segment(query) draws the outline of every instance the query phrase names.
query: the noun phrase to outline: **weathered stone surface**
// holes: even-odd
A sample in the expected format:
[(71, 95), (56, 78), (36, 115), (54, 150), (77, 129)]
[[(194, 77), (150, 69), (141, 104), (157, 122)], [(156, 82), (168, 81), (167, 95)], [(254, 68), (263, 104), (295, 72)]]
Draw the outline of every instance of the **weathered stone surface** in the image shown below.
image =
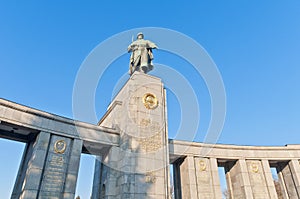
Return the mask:
[[(114, 170), (110, 169), (108, 173), (113, 172), (113, 179), (109, 175), (100, 181), (107, 181), (106, 186), (106, 195), (124, 198), (125, 197), (134, 198), (138, 197), (145, 198), (149, 195), (156, 196), (156, 198), (167, 198), (168, 194), (169, 180), (167, 142), (165, 110), (165, 95), (163, 85), (160, 79), (141, 73), (135, 72), (128, 81), (115, 98), (109, 107), (106, 115), (100, 120), (99, 125), (110, 128), (117, 126), (120, 131), (120, 140), (119, 147), (112, 147), (104, 161), (109, 167), (114, 168)], [(152, 99), (146, 105), (145, 98), (150, 95)], [(111, 185), (115, 187), (113, 190), (110, 189)], [(155, 103), (153, 106), (150, 104)]]
[(22, 159), (21, 164), (14, 189), (11, 198), (27, 198), (35, 197), (39, 190), (40, 180), (41, 182), (43, 169), (46, 159), (46, 153), (45, 148), (47, 148), (49, 139), (50, 139), (50, 135), (42, 131), (36, 138), (35, 140), (30, 143), (28, 143), (26, 148)]
[[(58, 135), (61, 135), (72, 138), (76, 138), (89, 141), (93, 141), (99, 145), (118, 145), (118, 133), (115, 129), (109, 128), (104, 128), (99, 126), (77, 121), (45, 112), (31, 108), (15, 103), (2, 99), (0, 99), (0, 121), (6, 122), (23, 128), (28, 128), (28, 131), (32, 131), (37, 134), (41, 131)], [(17, 130), (11, 136), (15, 139), (17, 135), (22, 135), (23, 133)]]
[[(270, 169), (270, 165), (277, 168), (283, 198), (299, 198), (300, 188), (300, 145), (290, 145), (279, 147), (247, 146), (226, 145), (218, 144), (213, 145), (209, 144), (172, 140), (168, 141), (167, 132), (165, 106), (165, 93), (160, 79), (158, 78), (136, 72), (132, 76), (110, 105), (107, 112), (97, 125), (87, 124), (37, 110), (4, 100), (0, 98), (0, 137), (22, 141), (27, 143), (11, 198), (74, 198), (80, 158), (83, 144), (86, 152), (102, 156), (100, 161), (96, 162), (93, 192), (93, 199), (104, 197), (109, 198), (169, 198), (169, 161), (174, 163), (175, 187), (176, 196), (184, 198), (222, 198), (220, 187), (218, 168), (219, 164), (225, 166), (227, 183), (230, 196), (234, 198), (278, 198)], [(204, 149), (209, 152), (204, 155), (200, 153)], [(152, 93), (149, 99), (144, 98)]]

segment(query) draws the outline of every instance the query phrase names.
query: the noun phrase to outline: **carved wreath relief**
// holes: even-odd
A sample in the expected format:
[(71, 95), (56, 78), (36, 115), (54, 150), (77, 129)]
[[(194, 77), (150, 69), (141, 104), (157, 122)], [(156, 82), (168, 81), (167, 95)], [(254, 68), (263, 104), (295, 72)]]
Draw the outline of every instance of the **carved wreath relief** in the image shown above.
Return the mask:
[(257, 163), (253, 162), (252, 164), (251, 162), (251, 168), (252, 172), (257, 173), (259, 172), (259, 167)]
[(67, 145), (65, 141), (63, 140), (57, 140), (54, 144), (54, 151), (57, 153), (62, 154), (64, 153), (66, 149), (66, 145)]
[(204, 160), (200, 160), (199, 163), (200, 169), (201, 171), (205, 171), (206, 169), (206, 162), (205, 164)]
[(158, 101), (155, 95), (151, 93), (146, 93), (143, 97), (143, 102), (144, 106), (148, 109), (155, 109), (158, 105)]

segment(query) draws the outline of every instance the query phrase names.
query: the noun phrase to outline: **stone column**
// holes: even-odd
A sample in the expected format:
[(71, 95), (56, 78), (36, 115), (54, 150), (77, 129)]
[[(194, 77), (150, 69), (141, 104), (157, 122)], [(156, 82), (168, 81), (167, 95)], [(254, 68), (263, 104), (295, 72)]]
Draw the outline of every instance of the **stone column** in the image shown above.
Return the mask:
[(37, 198), (38, 193), (40, 188), (40, 184), (42, 177), (42, 173), (45, 165), (45, 161), (48, 149), (49, 142), (50, 138), (50, 133), (40, 132), (34, 141), (27, 143), (26, 147), (24, 151), (23, 156), (15, 184), (12, 194), (11, 198), (14, 199), (24, 198), (28, 199), (32, 198), (33, 199)]
[(230, 164), (232, 163), (225, 164), (226, 177), (231, 184), (228, 186), (228, 190), (232, 198), (244, 198), (251, 199), (253, 198), (251, 186), (249, 176), (247, 169), (246, 161), (244, 159), (240, 159), (235, 162), (236, 163)]
[(267, 189), (268, 189), (269, 197), (273, 199), (277, 199), (278, 198), (275, 186), (273, 177), (272, 176), (271, 169), (269, 163), (269, 161), (267, 160), (261, 160), (262, 167), (265, 178)]
[(174, 192), (174, 196), (176, 199), (180, 199), (182, 198), (181, 187), (181, 177), (180, 166), (183, 161), (183, 160), (184, 159), (180, 158), (174, 162), (173, 165), (173, 180)]
[(227, 162), (223, 164), (224, 166), (226, 181), (227, 187), (227, 191), (230, 199), (232, 199), (234, 197), (233, 194), (233, 183), (231, 181), (230, 170), (234, 165), (236, 163), (232, 162)]
[(195, 157), (194, 159), (195, 161), (196, 177), (198, 197), (199, 199), (204, 198), (208, 199), (209, 198), (222, 198), (222, 194), (221, 192), (219, 179), (217, 161), (215, 158), (201, 158)]
[(66, 179), (64, 183), (63, 198), (67, 199), (71, 199), (75, 198), (76, 187), (78, 174), (80, 162), (81, 154), (82, 149), (83, 141), (78, 139), (74, 139), (70, 142), (72, 142), (69, 157), (66, 156), (66, 158), (70, 158), (69, 159), (68, 163), (65, 165), (67, 166), (66, 173)]
[(222, 192), (220, 183), (220, 179), (218, 169), (218, 163), (216, 158), (210, 158), (211, 175), (212, 177), (212, 187), (213, 185), (214, 194), (215, 198), (222, 198)]
[(289, 162), (289, 166), (291, 171), (291, 173), (293, 177), (294, 182), (296, 190), (297, 190), (298, 197), (300, 197), (300, 167), (299, 160), (294, 159)]
[(106, 170), (105, 175), (102, 175), (101, 180), (105, 186), (105, 190), (101, 190), (101, 195), (105, 195), (104, 196), (105, 199), (112, 199), (117, 198), (120, 193), (120, 185), (118, 182), (118, 180), (121, 175), (119, 169), (118, 171), (120, 156), (121, 156), (119, 152), (118, 147), (112, 146), (109, 151), (107, 155), (104, 159), (104, 170)]
[[(246, 160), (247, 168), (251, 186), (252, 192), (254, 198), (271, 198), (269, 194), (269, 189), (268, 189), (265, 177), (265, 175), (269, 175), (271, 174), (270, 170), (271, 169), (267, 170), (267, 166), (265, 163), (265, 168), (267, 171), (264, 170), (262, 166), (261, 161), (257, 160)], [(272, 197), (272, 199), (277, 197), (275, 196), (276, 197)], [(269, 178), (271, 177), (272, 179), (272, 176), (269, 176)]]
[(187, 156), (184, 160), (180, 166), (180, 170), (181, 188), (182, 198), (198, 198), (197, 190), (196, 171), (195, 165), (194, 158), (193, 156)]
[(38, 197), (39, 198), (51, 197), (56, 198), (70, 198), (70, 199), (75, 197), (75, 192), (77, 179), (78, 167), (79, 169), (80, 156), (82, 148), (82, 140), (78, 140), (55, 135), (52, 135), (46, 160), (40, 191)]
[(297, 160), (292, 160), (287, 163), (282, 162), (277, 164), (278, 165), (277, 170), (278, 170), (278, 174), (281, 185), (282, 189), (283, 187), (283, 192), (285, 192), (286, 198), (291, 198), (293, 199), (300, 198), (299, 191), (299, 164)]
[(95, 160), (94, 174), (93, 181), (92, 194), (92, 198), (90, 199), (99, 199), (100, 197), (102, 186), (101, 184), (102, 180), (102, 169), (103, 171), (102, 165), (101, 158), (102, 157), (98, 156), (97, 157)]
[(27, 145), (19, 171), (20, 170), (17, 178), (13, 193), (11, 198), (22, 198), (26, 199), (47, 198), (63, 198), (70, 199), (75, 197), (75, 190), (82, 146), (82, 141), (77, 139), (73, 139), (42, 132), (41, 131), (35, 140)]
[(284, 199), (289, 199), (288, 191), (285, 183), (284, 180), (281, 168), (282, 166), (280, 165), (284, 164), (285, 166), (285, 163), (277, 163), (276, 168), (278, 176), (278, 178), (282, 194)]

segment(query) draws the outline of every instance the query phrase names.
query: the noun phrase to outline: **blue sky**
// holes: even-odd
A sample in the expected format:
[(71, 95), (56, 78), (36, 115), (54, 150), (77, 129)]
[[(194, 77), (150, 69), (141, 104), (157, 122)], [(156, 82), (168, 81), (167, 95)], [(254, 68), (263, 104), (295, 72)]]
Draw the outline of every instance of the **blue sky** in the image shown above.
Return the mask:
[[(72, 118), (72, 91), (77, 72), (86, 56), (101, 42), (113, 35), (130, 29), (142, 27), (161, 27), (176, 30), (192, 38), (202, 45), (217, 65), (223, 80), (226, 91), (227, 101), (226, 121), (218, 143), (245, 145), (274, 145), (297, 144), (300, 139), (300, 95), (299, 91), (300, 79), (300, 2), (295, 0), (285, 1), (257, 1), (191, 1), (187, 2), (177, 1), (152, 1), (146, 4), (141, 1), (59, 1), (55, 0), (50, 2), (34, 1), (19, 2), (13, 1), (0, 2), (0, 52), (1, 86), (0, 97), (45, 111)], [(201, 114), (200, 125), (195, 140), (202, 141), (208, 127), (210, 115), (210, 96), (201, 77), (193, 76), (193, 69), (182, 59), (167, 52), (156, 50), (154, 54), (156, 63), (166, 64), (185, 75), (193, 87), (200, 102)], [(16, 174), (18, 161), (22, 153), (22, 145), (0, 139), (0, 193), (9, 194)], [(129, 55), (120, 57), (108, 68), (98, 86), (95, 105), (99, 119), (104, 112), (111, 98), (111, 92), (119, 78), (127, 72)], [(170, 137), (174, 137), (178, 128), (180, 111), (176, 94), (169, 93), (169, 125)], [(81, 176), (92, 175), (91, 166), (82, 164)], [(88, 157), (84, 157), (85, 163), (92, 162)], [(87, 181), (81, 177), (80, 182), (85, 185)], [(12, 166), (3, 163), (11, 162)], [(7, 155), (8, 150), (11, 155)]]

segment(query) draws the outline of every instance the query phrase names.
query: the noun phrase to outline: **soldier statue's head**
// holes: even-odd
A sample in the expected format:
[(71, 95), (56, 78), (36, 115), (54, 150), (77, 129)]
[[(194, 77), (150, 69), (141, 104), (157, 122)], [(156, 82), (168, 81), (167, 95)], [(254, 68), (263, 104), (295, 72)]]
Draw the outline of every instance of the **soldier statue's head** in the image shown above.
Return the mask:
[(137, 34), (137, 39), (144, 39), (144, 34), (141, 32)]

